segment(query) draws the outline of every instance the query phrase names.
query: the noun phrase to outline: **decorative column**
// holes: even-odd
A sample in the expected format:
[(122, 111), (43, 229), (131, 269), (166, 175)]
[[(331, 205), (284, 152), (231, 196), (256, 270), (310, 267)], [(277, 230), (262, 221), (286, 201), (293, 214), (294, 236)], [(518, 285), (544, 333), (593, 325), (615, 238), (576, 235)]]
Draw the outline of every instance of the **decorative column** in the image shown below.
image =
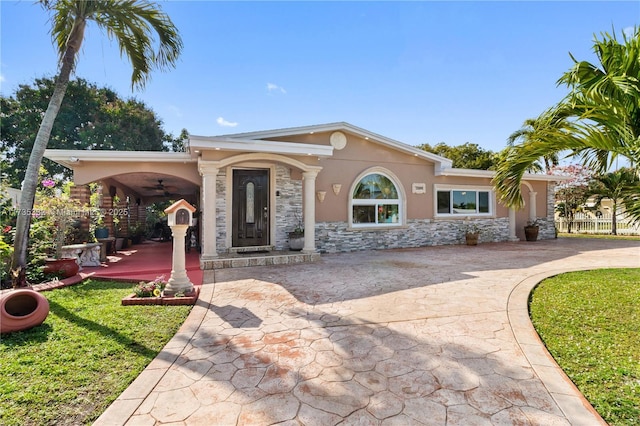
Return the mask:
[(216, 224), (216, 182), (219, 169), (213, 164), (208, 164), (204, 161), (199, 161), (198, 168), (199, 172), (202, 177), (201, 200), (201, 207), (202, 215), (200, 224), (200, 228), (202, 233), (202, 249), (201, 260), (209, 260), (217, 257)]
[(315, 183), (318, 171), (307, 171), (303, 173), (303, 194), (304, 198), (303, 203), (304, 229), (304, 243), (303, 252), (310, 253), (316, 252), (315, 241)]
[(510, 207), (509, 210), (508, 214), (509, 222), (509, 241), (517, 241), (519, 240), (517, 236), (516, 235), (516, 210), (512, 207)]
[(533, 221), (535, 220), (537, 216), (536, 205), (536, 198), (537, 192), (531, 191), (529, 193), (529, 218), (532, 222)]

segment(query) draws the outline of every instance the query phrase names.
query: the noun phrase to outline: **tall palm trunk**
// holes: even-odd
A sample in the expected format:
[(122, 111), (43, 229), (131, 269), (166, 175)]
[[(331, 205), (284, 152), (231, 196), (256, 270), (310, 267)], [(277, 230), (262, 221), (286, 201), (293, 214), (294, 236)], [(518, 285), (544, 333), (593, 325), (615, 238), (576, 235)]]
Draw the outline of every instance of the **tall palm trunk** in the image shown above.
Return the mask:
[(617, 199), (615, 198), (613, 199), (612, 218), (612, 229), (611, 234), (616, 235), (617, 235)]
[(52, 131), (53, 125), (61, 106), (75, 62), (75, 58), (83, 39), (85, 24), (85, 19), (77, 19), (68, 41), (66, 49), (61, 61), (60, 71), (57, 77), (53, 93), (36, 136), (25, 174), (20, 200), (19, 213), (17, 217), (14, 251), (11, 266), (13, 273), (13, 288), (29, 287), (26, 279), (27, 251), (30, 222), (38, 180), (38, 172)]

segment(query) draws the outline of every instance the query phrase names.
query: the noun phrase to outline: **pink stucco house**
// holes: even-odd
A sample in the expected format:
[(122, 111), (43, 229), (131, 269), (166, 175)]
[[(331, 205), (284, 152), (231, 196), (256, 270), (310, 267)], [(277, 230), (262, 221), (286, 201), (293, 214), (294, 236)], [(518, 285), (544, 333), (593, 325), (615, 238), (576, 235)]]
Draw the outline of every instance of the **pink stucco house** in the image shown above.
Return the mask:
[(109, 206), (109, 196), (117, 195), (141, 215), (145, 205), (162, 198), (185, 199), (197, 207), (197, 226), (203, 266), (223, 253), (247, 250), (288, 250), (288, 234), (301, 224), (304, 228), (304, 253), (329, 253), (371, 249), (411, 247), (463, 243), (465, 230), (471, 225), (480, 229), (480, 242), (512, 241), (524, 238), (523, 227), (529, 219), (538, 218), (540, 225), (539, 238), (554, 238), (553, 205), (556, 176), (527, 174), (522, 181), (526, 209), (516, 211), (501, 204), (491, 184), (494, 172), (452, 168), (450, 160), (343, 122), (318, 125), (216, 136), (190, 136), (188, 152), (93, 151), (46, 150), (46, 157), (73, 170), (75, 184), (80, 188), (92, 182), (101, 182), (103, 188), (108, 188), (103, 205)]

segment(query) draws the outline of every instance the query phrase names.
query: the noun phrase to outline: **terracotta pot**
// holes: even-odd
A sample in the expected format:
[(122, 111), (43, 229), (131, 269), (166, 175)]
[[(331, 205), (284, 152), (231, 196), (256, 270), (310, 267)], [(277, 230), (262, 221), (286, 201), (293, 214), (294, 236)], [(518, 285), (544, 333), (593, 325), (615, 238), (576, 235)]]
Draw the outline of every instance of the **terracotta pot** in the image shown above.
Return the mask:
[(77, 274), (79, 270), (79, 266), (76, 261), (76, 259), (70, 258), (64, 258), (62, 259), (47, 259), (43, 271), (46, 274), (50, 274), (59, 273), (63, 278), (67, 278), (73, 276)]
[(466, 244), (468, 245), (472, 245), (474, 246), (478, 244), (479, 234), (480, 233), (466, 233), (465, 236)]
[(49, 312), (49, 304), (47, 299), (42, 295), (34, 290), (26, 289), (17, 289), (0, 295), (0, 332), (1, 334), (24, 330), (37, 326), (43, 323)]

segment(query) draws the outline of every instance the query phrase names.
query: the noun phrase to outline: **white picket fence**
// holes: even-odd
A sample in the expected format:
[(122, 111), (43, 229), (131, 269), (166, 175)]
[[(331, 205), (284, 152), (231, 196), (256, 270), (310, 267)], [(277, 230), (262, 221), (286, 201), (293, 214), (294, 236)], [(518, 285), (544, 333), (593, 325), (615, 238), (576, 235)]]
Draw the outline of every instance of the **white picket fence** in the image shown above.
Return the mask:
[[(612, 217), (610, 214), (599, 217), (595, 217), (582, 213), (576, 213), (571, 225), (571, 233), (602, 234), (610, 234), (612, 227)], [(640, 235), (640, 223), (636, 222), (635, 224), (623, 214), (618, 214), (616, 222), (618, 235)], [(555, 225), (559, 232), (568, 232), (569, 222), (566, 218), (556, 218)]]

